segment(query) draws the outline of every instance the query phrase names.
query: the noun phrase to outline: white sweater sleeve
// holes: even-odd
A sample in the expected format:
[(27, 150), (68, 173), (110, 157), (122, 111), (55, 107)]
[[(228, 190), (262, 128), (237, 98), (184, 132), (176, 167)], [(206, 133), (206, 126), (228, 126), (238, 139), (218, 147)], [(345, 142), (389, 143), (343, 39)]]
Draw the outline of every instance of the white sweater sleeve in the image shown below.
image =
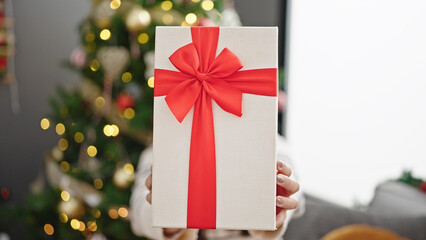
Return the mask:
[(145, 185), (146, 178), (151, 174), (152, 156), (152, 146), (143, 151), (139, 160), (139, 163), (130, 201), (130, 216), (131, 228), (135, 235), (147, 237), (151, 239), (163, 239), (163, 235), (162, 228), (152, 228), (152, 209), (151, 205), (146, 200), (146, 196), (149, 192)]

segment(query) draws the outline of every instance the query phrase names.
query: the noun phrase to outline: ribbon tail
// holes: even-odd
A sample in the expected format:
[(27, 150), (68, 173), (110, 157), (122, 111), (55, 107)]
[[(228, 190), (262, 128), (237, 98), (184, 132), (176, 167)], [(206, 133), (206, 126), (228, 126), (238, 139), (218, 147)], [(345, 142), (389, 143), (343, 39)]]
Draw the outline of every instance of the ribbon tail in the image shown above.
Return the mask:
[(263, 69), (256, 69), (240, 71), (234, 73), (221, 79), (227, 82), (244, 93), (259, 95), (272, 96), (277, 96), (278, 92), (278, 87), (277, 83), (278, 75), (278, 70), (275, 68), (267, 68)]
[(216, 175), (214, 125), (213, 120), (211, 98), (203, 89), (194, 106), (194, 114), (192, 126), (190, 151), (189, 168), (188, 191), (187, 216), (187, 228), (206, 229), (216, 229)]

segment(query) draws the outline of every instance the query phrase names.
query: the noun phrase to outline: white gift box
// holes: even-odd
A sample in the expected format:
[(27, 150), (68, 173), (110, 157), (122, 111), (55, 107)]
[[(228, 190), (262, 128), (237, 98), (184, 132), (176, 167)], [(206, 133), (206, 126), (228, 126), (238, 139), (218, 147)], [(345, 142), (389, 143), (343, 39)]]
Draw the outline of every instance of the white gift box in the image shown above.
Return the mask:
[[(277, 97), (243, 93), (242, 100), (242, 116), (238, 117), (225, 111), (212, 100), (216, 162), (216, 229), (243, 229), (272, 230), (276, 229), (275, 225), (276, 211), (275, 199), (276, 193), (276, 145), (277, 123)], [(165, 100), (165, 96), (155, 96), (154, 100), (153, 159), (152, 192), (153, 226), (167, 228), (187, 228), (188, 194), (188, 175), (192, 124), (193, 118), (193, 107), (181, 123), (174, 116)], [(238, 57), (243, 67), (241, 71), (254, 69), (277, 68), (278, 62), (277, 38), (277, 27), (220, 27), (216, 56), (226, 47)], [(169, 59), (176, 50), (192, 42), (190, 27), (156, 27), (155, 69), (178, 71)]]

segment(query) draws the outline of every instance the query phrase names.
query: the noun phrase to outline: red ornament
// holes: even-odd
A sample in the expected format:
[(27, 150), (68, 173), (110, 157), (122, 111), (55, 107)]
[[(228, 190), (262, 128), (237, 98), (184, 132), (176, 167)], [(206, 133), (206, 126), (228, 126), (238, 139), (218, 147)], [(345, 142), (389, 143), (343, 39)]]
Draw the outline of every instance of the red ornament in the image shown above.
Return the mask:
[(211, 19), (207, 18), (202, 18), (204, 19), (201, 19), (198, 25), (199, 26), (205, 26), (207, 27), (216, 26), (216, 25)]
[(9, 189), (4, 187), (4, 188), (1, 189), (1, 195), (4, 200), (6, 200), (10, 198), (10, 193)]
[(80, 47), (78, 47), (74, 49), (70, 57), (70, 60), (72, 64), (76, 67), (81, 68), (85, 67), (87, 64), (87, 53)]
[(128, 108), (130, 108), (134, 106), (135, 102), (134, 98), (129, 94), (125, 93), (121, 93), (116, 99), (116, 104), (119, 110), (123, 111)]
[(425, 193), (426, 193), (426, 182), (423, 182), (420, 186), (420, 190)]
[(5, 70), (7, 66), (7, 58), (3, 57), (0, 57), (0, 70)]

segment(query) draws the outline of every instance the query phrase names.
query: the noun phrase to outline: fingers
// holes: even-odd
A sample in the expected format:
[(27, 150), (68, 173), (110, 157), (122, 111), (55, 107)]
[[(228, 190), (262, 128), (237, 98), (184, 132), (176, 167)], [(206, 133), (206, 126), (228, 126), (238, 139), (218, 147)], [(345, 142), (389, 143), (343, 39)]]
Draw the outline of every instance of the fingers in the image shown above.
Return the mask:
[(287, 213), (285, 209), (282, 209), (277, 213), (276, 218), (276, 227), (278, 228), (282, 226), (284, 222), (285, 218), (286, 220)]
[(147, 179), (146, 180), (145, 184), (149, 191), (150, 190), (151, 192), (152, 188), (152, 175), (149, 175)]
[(299, 190), (300, 187), (298, 183), (287, 176), (286, 176), (282, 174), (278, 174), (277, 177), (277, 184), (285, 189), (289, 195), (291, 195), (295, 193)]
[(150, 204), (151, 204), (152, 198), (152, 194), (153, 193), (149, 192), (146, 197), (147, 202)]
[(281, 196), (277, 196), (276, 199), (276, 206), (287, 210), (294, 209), (296, 209), (298, 206), (298, 201), (292, 198), (285, 197)]
[(181, 231), (183, 231), (183, 229), (173, 228), (163, 228), (163, 233), (167, 238), (171, 238), (175, 235)]
[(150, 174), (147, 179), (146, 178), (145, 184), (147, 188), (150, 192), (147, 194), (146, 198), (147, 202), (151, 204), (152, 198), (152, 192), (151, 194), (152, 186), (152, 175)]
[(290, 177), (291, 173), (292, 173), (291, 168), (282, 161), (280, 160), (278, 160), (277, 163), (277, 168), (279, 172), (289, 177)]

